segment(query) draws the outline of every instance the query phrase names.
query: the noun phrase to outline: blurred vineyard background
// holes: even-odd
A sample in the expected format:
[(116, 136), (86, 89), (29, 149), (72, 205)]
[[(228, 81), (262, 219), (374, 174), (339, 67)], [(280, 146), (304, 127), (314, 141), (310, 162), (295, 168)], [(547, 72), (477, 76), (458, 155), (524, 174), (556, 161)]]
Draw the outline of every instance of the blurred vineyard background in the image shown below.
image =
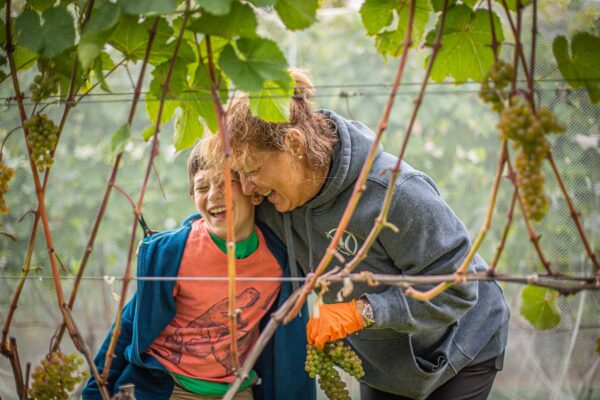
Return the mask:
[[(496, 114), (478, 100), (478, 82), (459, 85), (431, 82), (404, 160), (433, 177), (445, 198), (475, 237), (483, 222), (499, 149)], [(62, 274), (65, 291), (68, 295), (111, 169), (110, 137), (126, 119), (133, 92), (130, 76), (123, 70), (107, 78), (111, 93), (89, 94), (72, 112), (59, 146), (46, 200), (56, 248), (65, 270)], [(398, 59), (383, 60), (362, 27), (358, 11), (361, 1), (326, 1), (316, 24), (304, 31), (291, 33), (267, 13), (259, 17), (261, 36), (275, 38), (286, 53), (289, 65), (310, 68), (317, 88), (317, 104), (375, 129), (383, 110)], [(595, 340), (600, 337), (600, 292), (585, 292), (558, 300), (562, 318), (558, 327), (548, 331), (536, 331), (519, 315), (521, 285), (502, 285), (513, 314), (504, 371), (498, 375), (491, 399), (600, 399), (600, 356), (595, 350)], [(574, 32), (585, 31), (600, 35), (600, 2), (592, 0), (540, 0), (539, 5), (539, 30), (536, 75), (538, 83), (536, 95), (542, 105), (550, 107), (569, 128), (564, 135), (552, 137), (554, 154), (596, 252), (600, 252), (600, 106), (590, 104), (586, 91), (570, 89), (554, 66), (551, 39), (560, 34), (570, 37)], [(114, 317), (126, 258), (132, 215), (131, 206), (121, 194), (113, 192), (73, 313), (85, 340), (95, 354)], [(0, 237), (0, 322), (4, 319), (20, 275), (32, 226), (32, 214), (26, 214), (37, 205), (22, 134), (13, 134), (4, 145), (4, 159), (16, 172), (6, 199), (12, 210), (3, 219), (3, 230), (17, 238)], [(21, 361), (36, 365), (48, 350), (48, 341), (61, 321), (42, 233), (40, 233), (30, 274), (10, 334), (18, 338)], [(171, 229), (195, 210), (187, 194), (186, 151), (176, 153), (171, 143), (172, 125), (162, 126), (160, 153), (143, 208), (144, 217), (153, 230)], [(594, 274), (557, 186), (547, 169), (547, 189), (553, 203), (544, 222), (536, 226), (548, 258), (558, 270), (587, 275)], [(385, 150), (397, 154), (418, 88), (427, 52), (421, 49), (411, 56), (384, 139)], [(139, 134), (151, 124), (140, 106), (116, 183), (132, 194), (139, 191), (150, 146)], [(497, 271), (526, 274), (543, 271), (518, 212)], [(509, 181), (504, 178), (492, 227), (479, 253), (490, 260), (499, 240), (511, 194)], [(0, 138), (19, 123), (17, 106), (7, 98), (14, 96), (8, 79), (0, 83)], [(9, 360), (0, 357), (0, 399), (16, 399)], [(45, 111), (55, 119), (60, 118), (61, 106), (49, 105)], [(62, 351), (75, 351), (68, 340), (63, 342)], [(504, 45), (505, 59), (509, 59), (510, 45)], [(34, 67), (27, 72), (31, 80), (36, 73)], [(358, 398), (356, 383), (352, 383), (354, 398)]]

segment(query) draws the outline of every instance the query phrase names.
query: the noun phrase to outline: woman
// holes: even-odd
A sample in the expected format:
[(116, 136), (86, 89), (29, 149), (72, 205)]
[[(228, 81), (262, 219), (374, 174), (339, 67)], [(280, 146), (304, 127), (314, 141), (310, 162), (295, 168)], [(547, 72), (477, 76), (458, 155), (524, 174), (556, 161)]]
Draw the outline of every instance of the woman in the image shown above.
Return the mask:
[[(322, 346), (325, 342), (346, 336), (346, 340), (362, 359), (365, 375), (361, 382), (361, 399), (485, 399), (502, 364), (507, 335), (509, 312), (500, 289), (495, 282), (471, 282), (450, 288), (428, 303), (408, 298), (399, 287), (377, 286), (356, 283), (349, 303), (334, 303), (338, 288), (334, 284), (326, 294), (317, 319), (311, 318), (307, 328), (308, 341)], [(374, 139), (373, 133), (361, 123), (347, 120), (328, 110), (314, 110), (308, 100), (315, 92), (305, 72), (292, 70), (296, 85), (296, 93), (290, 104), (290, 123), (269, 123), (252, 116), (246, 94), (233, 99), (228, 110), (229, 133), (234, 157), (234, 168), (240, 173), (244, 194), (265, 197), (267, 201), (257, 208), (257, 218), (266, 223), (286, 244), (305, 274), (310, 273), (330, 243)], [(465, 227), (442, 199), (430, 178), (402, 162), (388, 218), (400, 231), (383, 230), (356, 272), (365, 271), (380, 274), (433, 275), (454, 273), (460, 265), (471, 245)], [(379, 148), (366, 184), (366, 188), (337, 249), (348, 260), (354, 256), (367, 236), (380, 210), (389, 182), (389, 170), (398, 159)], [(468, 271), (486, 271), (487, 265), (476, 255)]]

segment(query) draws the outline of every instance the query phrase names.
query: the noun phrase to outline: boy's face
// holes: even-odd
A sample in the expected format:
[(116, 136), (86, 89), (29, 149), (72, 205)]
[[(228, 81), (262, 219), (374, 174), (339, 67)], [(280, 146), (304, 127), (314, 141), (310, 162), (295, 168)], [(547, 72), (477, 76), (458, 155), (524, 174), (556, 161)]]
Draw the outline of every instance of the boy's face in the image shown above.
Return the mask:
[[(203, 217), (206, 222), (209, 232), (225, 240), (227, 236), (227, 232), (225, 200), (225, 191), (224, 182), (219, 182), (206, 171), (200, 169), (194, 177), (194, 192), (192, 199), (197, 209)], [(234, 176), (232, 180), (233, 212), (233, 218), (236, 242), (246, 239), (253, 232), (254, 226), (254, 205), (250, 196), (245, 196), (242, 192), (238, 177)]]

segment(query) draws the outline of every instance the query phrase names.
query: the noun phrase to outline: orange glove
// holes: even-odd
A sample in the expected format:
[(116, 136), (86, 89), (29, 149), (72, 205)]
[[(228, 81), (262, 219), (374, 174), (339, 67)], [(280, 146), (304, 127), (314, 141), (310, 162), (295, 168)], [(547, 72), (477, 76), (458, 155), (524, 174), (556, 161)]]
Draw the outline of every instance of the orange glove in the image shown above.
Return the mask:
[(323, 348), (326, 343), (332, 341), (343, 338), (350, 334), (362, 329), (363, 327), (362, 319), (356, 308), (356, 300), (345, 303), (322, 304), (319, 309), (319, 318), (312, 316), (307, 325), (307, 338), (309, 344), (314, 344), (319, 348)]

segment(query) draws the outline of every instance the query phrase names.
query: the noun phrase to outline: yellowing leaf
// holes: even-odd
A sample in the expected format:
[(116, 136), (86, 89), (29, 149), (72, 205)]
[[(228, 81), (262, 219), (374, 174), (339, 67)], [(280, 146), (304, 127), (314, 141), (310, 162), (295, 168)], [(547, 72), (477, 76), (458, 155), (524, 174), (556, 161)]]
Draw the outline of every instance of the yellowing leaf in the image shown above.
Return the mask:
[(556, 305), (557, 291), (546, 288), (530, 285), (524, 288), (522, 292), (522, 302), (520, 310), (521, 314), (537, 329), (542, 330), (550, 329), (558, 325), (561, 319), (559, 311)]

